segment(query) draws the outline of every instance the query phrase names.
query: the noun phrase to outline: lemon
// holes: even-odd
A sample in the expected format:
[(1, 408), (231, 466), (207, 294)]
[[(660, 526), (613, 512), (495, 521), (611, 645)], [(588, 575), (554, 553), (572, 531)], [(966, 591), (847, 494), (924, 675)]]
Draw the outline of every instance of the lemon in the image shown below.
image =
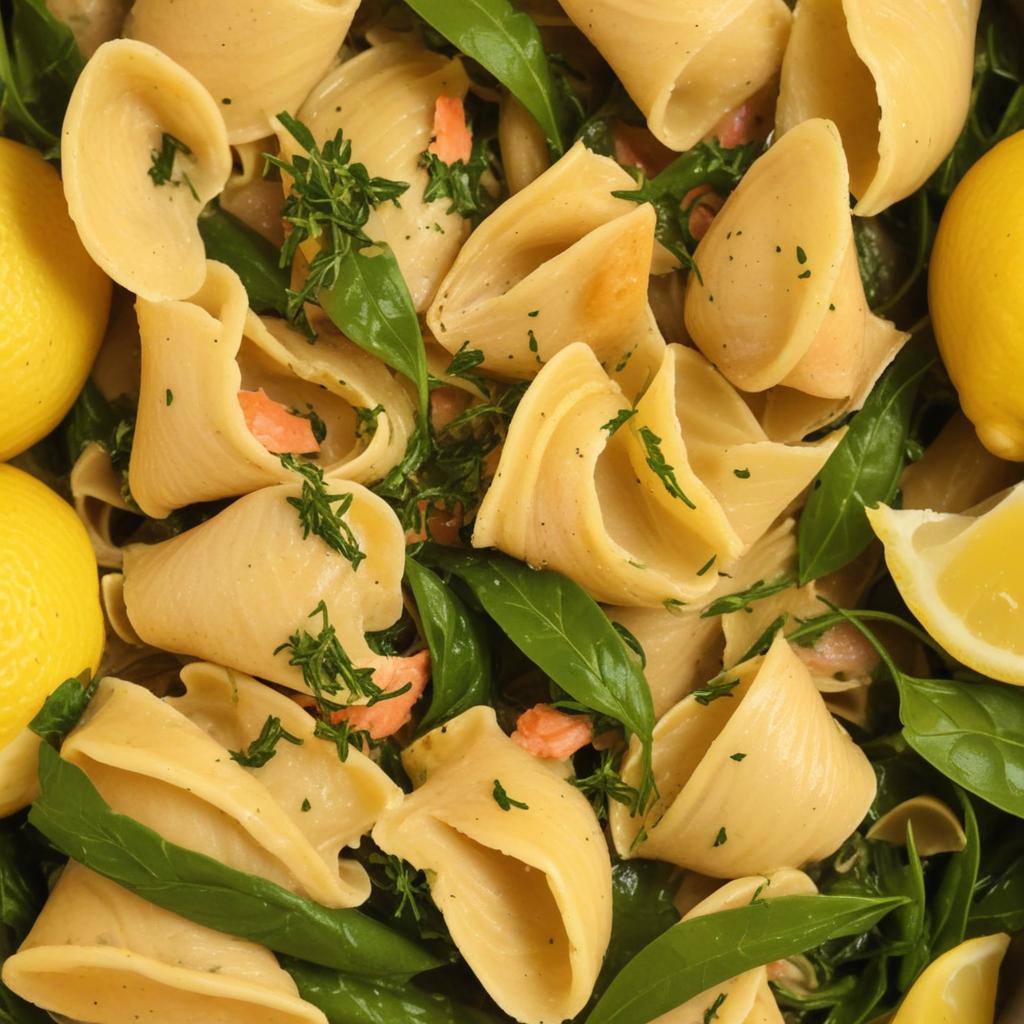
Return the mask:
[(919, 977), (902, 1003), (892, 1024), (993, 1024), (999, 968), (1009, 942), (1009, 937), (1003, 933), (966, 941), (936, 959)]
[(1018, 132), (995, 147), (972, 167), (956, 189), (942, 217), (932, 256), (929, 283), (929, 303), (935, 333), (945, 365), (982, 443), (996, 456), (1017, 461), (1024, 460), (1024, 287), (1024, 188), (1024, 132)]
[(49, 433), (65, 415), (85, 381), (100, 344), (109, 311), (112, 283), (87, 255), (69, 215), (58, 174), (37, 151), (9, 140), (0, 139), (0, 462), (13, 457)]
[(71, 507), (49, 488), (17, 468), (0, 464), (0, 687), (0, 750), (13, 741), (29, 722), (48, 694), (66, 678), (96, 669), (102, 652), (104, 633), (96, 562), (86, 532)]
[(972, 669), (1003, 682), (1024, 685), (1024, 561), (1015, 556), (1024, 527), (1024, 484), (1020, 484), (971, 513), (945, 514), (924, 510), (894, 510), (884, 506), (866, 511), (873, 530), (884, 545), (886, 562), (902, 596), (919, 621), (950, 654)]

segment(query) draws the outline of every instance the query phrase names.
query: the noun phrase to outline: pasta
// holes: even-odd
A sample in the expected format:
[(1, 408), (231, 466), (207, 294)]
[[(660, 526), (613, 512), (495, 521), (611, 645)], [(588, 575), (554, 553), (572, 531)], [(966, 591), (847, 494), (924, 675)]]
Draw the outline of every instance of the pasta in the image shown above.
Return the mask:
[(232, 145), (252, 141), (270, 135), (271, 119), (282, 111), (294, 113), (313, 87), (335, 61), (359, 3), (355, 0), (272, 0), (257, 7), (237, 0), (219, 0), (215, 5), (199, 0), (177, 0), (171, 5), (158, 0), (135, 0), (126, 28), (126, 34), (160, 49), (196, 76), (220, 106)]
[[(459, 949), (494, 1001), (517, 1020), (534, 1024), (554, 1024), (579, 1012), (587, 1001), (608, 943), (611, 920), (611, 869), (598, 823), (585, 798), (559, 777), (558, 769), (526, 754), (501, 731), (491, 709), (478, 706), (422, 738), (403, 752), (403, 762), (417, 790), (377, 823), (372, 836), (382, 848), (430, 872), (432, 894)], [(493, 797), (499, 786), (516, 802), (505, 809)]]
[(935, 170), (951, 149), (967, 117), (974, 57), (974, 41), (981, 0), (960, 0), (954, 3), (930, 0), (871, 3), (861, 0), (799, 0), (784, 61), (776, 129), (786, 133), (808, 118), (827, 117), (837, 124), (849, 162), (852, 194), (858, 199), (854, 212), (861, 216), (874, 215), (914, 192)]
[[(875, 795), (875, 775), (866, 757), (830, 716), (808, 672), (783, 638), (777, 636), (768, 653), (728, 672), (731, 699), (698, 700), (696, 696), (686, 697), (662, 718), (655, 729), (654, 768), (659, 794), (643, 824), (618, 803), (611, 808), (612, 835), (619, 855), (661, 859), (714, 877), (727, 878), (820, 860), (834, 852), (862, 818)], [(639, 748), (634, 744), (622, 768), (625, 779), (637, 781), (640, 767)], [(636, 842), (642, 826), (646, 837)]]
[(908, 834), (912, 831), (915, 847), (921, 856), (933, 856), (943, 853), (963, 851), (968, 843), (963, 829), (955, 815), (945, 803), (931, 796), (919, 796), (902, 802), (889, 810), (874, 823), (866, 834), (866, 839), (882, 841), (897, 845), (907, 844)]
[(185, 298), (200, 289), (206, 274), (204, 247), (196, 225), (201, 208), (223, 189), (232, 165), (221, 111), (202, 85), (184, 69), (151, 45), (120, 39), (101, 46), (77, 82), (66, 116), (61, 148), (64, 185), (69, 211), (90, 256), (116, 283), (151, 301)]
[(510, 193), (514, 195), (524, 189), (545, 172), (550, 167), (550, 159), (546, 143), (539, 125), (511, 93), (506, 93), (502, 98), (499, 119), (499, 137), (501, 150), (506, 155), (504, 168)]
[(109, 1024), (127, 1024), (160, 1013), (168, 1020), (215, 1019), (222, 1024), (242, 1024), (257, 1019), (266, 1024), (324, 1024), (326, 1016), (300, 998), (294, 982), (263, 947), (204, 928), (148, 903), (78, 865), (67, 866), (25, 943), (3, 965), (3, 981), (11, 990), (39, 1006), (71, 1018)]
[(83, 56), (90, 57), (101, 44), (117, 37), (120, 33), (130, 5), (130, 0), (46, 0), (46, 8), (71, 27)]
[(783, 0), (727, 0), (711, 5), (693, 1), (656, 0), (641, 11), (624, 0), (563, 0), (562, 7), (607, 59), (646, 118), (649, 129), (664, 144), (677, 151), (688, 149), (711, 131), (720, 119), (772, 80), (779, 70), (792, 16)]
[(6, 817), (25, 807), (35, 799), (38, 790), (37, 773), (39, 738), (25, 727), (0, 749), (0, 817)]
[(263, 139), (239, 144), (233, 147), (239, 167), (232, 173), (219, 199), (220, 207), (239, 219), (276, 246), (280, 246), (284, 239), (283, 220), (283, 197), (278, 183), (264, 178), (265, 154), (275, 149), (276, 138), (270, 137)]
[(98, 564), (106, 568), (120, 568), (123, 561), (122, 547), (115, 535), (113, 520), (118, 511), (127, 512), (130, 508), (122, 493), (121, 482), (113, 468), (108, 453), (96, 442), (86, 445), (71, 470), (70, 485), (76, 511), (88, 533)]

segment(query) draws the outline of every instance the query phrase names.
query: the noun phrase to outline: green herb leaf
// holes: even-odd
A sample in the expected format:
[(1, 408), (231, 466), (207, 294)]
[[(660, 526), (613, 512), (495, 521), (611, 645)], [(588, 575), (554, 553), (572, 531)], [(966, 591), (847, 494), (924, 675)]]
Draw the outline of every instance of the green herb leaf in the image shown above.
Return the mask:
[(718, 681), (713, 680), (703, 687), (695, 690), (690, 693), (700, 705), (709, 706), (714, 700), (725, 697), (734, 697), (732, 691), (739, 685), (740, 679)]
[(660, 448), (661, 440), (648, 426), (642, 426), (638, 432), (644, 446), (646, 454), (646, 464), (660, 479), (666, 491), (674, 498), (681, 501), (691, 509), (696, 509), (696, 505), (690, 500), (682, 490), (675, 475), (674, 467), (668, 464)]
[(614, 800), (629, 808), (631, 815), (638, 813), (640, 802), (640, 791), (623, 780), (615, 764), (615, 758), (612, 751), (606, 750), (601, 753), (600, 759), (593, 772), (585, 776), (571, 776), (567, 781), (586, 795), (590, 801), (596, 815), (601, 822), (608, 819), (608, 801)]
[(528, 810), (529, 806), (525, 803), (510, 797), (499, 780), (494, 779), (492, 795), (494, 800), (503, 811), (509, 811), (513, 808)]
[(930, 958), (934, 959), (958, 945), (964, 940), (978, 876), (981, 848), (977, 819), (971, 800), (958, 787), (957, 792), (963, 813), (966, 845), (963, 850), (951, 854), (930, 908), (932, 919), (932, 932)]
[(967, 933), (971, 937), (991, 934), (1001, 931), (1015, 933), (1024, 930), (1024, 850), (1013, 857), (970, 911)]
[(169, 843), (152, 830), (110, 808), (81, 769), (63, 759), (45, 743), (40, 748), (39, 774), (41, 794), (30, 813), (29, 822), (63, 853), (146, 900), (204, 926), (266, 946), (272, 950), (349, 973), (371, 977), (410, 976), (438, 966), (440, 962), (414, 942), (354, 910), (329, 909), (294, 894), (262, 878), (234, 870), (205, 855)]
[(786, 574), (770, 582), (759, 580), (743, 591), (721, 597), (710, 604), (701, 612), (701, 617), (705, 618), (734, 613), (745, 610), (753, 603), (770, 597), (795, 585), (794, 577)]
[(448, 165), (434, 153), (426, 152), (421, 154), (420, 165), (427, 170), (428, 182), (423, 197), (426, 202), (447, 198), (450, 204), (446, 214), (457, 214), (476, 225), (495, 209), (496, 199), (484, 185), (484, 174), (492, 168), (494, 157), (491, 149), (495, 138), (476, 132), (473, 137), (472, 152), (469, 161), (458, 160)]
[(898, 489), (913, 404), (921, 380), (938, 359), (933, 348), (913, 341), (906, 346), (874, 388), (861, 411), (857, 414), (816, 480), (799, 523), (799, 581), (802, 585), (848, 564), (866, 548), (874, 536), (864, 512), (865, 506), (891, 502)]
[(627, 421), (636, 415), (638, 410), (635, 408), (626, 408), (621, 410), (610, 420), (601, 427), (601, 429), (607, 431), (610, 436), (614, 435)]
[(151, 166), (148, 172), (154, 186), (160, 187), (168, 184), (178, 188), (184, 183), (198, 203), (199, 197), (187, 172), (182, 171), (179, 178), (173, 177), (175, 165), (178, 154), (187, 157), (192, 157), (192, 150), (187, 144), (168, 132), (162, 132), (160, 150), (151, 150)]
[(268, 716), (257, 738), (251, 742), (245, 751), (229, 751), (231, 758), (244, 767), (259, 768), (267, 764), (276, 754), (277, 743), (283, 740), (294, 745), (302, 745), (304, 741), (286, 731), (277, 716)]
[(69, 461), (73, 464), (89, 443), (97, 443), (108, 453), (113, 468), (120, 475), (122, 496), (132, 508), (137, 508), (130, 494), (128, 476), (134, 433), (136, 410), (126, 395), (112, 402), (106, 400), (90, 376), (86, 381), (67, 418), (65, 430), (65, 442)]
[(57, 747), (74, 727), (90, 702), (94, 693), (98, 678), (89, 682), (90, 673), (87, 668), (77, 677), (67, 679), (50, 694), (39, 711), (30, 722), (28, 728), (45, 742)]
[(622, 969), (586, 1020), (586, 1024), (645, 1024), (706, 990), (755, 967), (812, 949), (828, 940), (866, 932), (905, 901), (895, 898), (806, 895), (782, 897), (683, 921), (650, 943)]

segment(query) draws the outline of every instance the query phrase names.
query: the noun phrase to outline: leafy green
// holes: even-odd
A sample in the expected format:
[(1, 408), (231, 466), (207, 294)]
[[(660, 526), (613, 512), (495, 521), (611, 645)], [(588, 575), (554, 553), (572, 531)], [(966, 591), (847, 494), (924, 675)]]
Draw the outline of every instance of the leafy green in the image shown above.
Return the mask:
[(65, 441), (69, 461), (73, 464), (89, 443), (97, 443), (108, 453), (113, 468), (121, 476), (121, 495), (131, 507), (136, 508), (130, 493), (128, 475), (134, 434), (136, 411), (130, 400), (123, 396), (111, 402), (106, 399), (90, 376), (86, 381), (66, 420)]
[(507, 812), (515, 808), (524, 810), (528, 810), (529, 806), (525, 803), (515, 799), (508, 794), (500, 780), (496, 779), (493, 782), (492, 796), (494, 800), (502, 810)]
[[(682, 490), (678, 482), (673, 466), (667, 463), (660, 447), (661, 439), (648, 426), (642, 426), (638, 432), (645, 449), (647, 465), (655, 475), (659, 477), (667, 493), (672, 497), (683, 502), (689, 508), (696, 509), (696, 505), (687, 496)], [(614, 428), (616, 420), (606, 423), (604, 428)], [(615, 429), (609, 429), (613, 433)]]
[(469, 611), (461, 600), (430, 570), (407, 557), (406, 572), (431, 654), (432, 671), (431, 675), (432, 695), (431, 704), (419, 727), (421, 733), (430, 730), (471, 707), (488, 701), (491, 687), (491, 671), (490, 656), (485, 634), (479, 619)]
[(794, 586), (796, 582), (791, 575), (785, 574), (770, 582), (759, 580), (743, 591), (727, 595), (717, 599), (707, 606), (701, 613), (701, 617), (711, 617), (733, 613), (748, 609), (751, 604), (779, 593)]
[(624, 781), (619, 773), (616, 756), (612, 750), (604, 750), (600, 754), (592, 771), (588, 774), (570, 776), (567, 781), (586, 795), (599, 821), (607, 821), (609, 801), (614, 800), (629, 808), (631, 815), (638, 813), (641, 795), (639, 790)]
[(429, 181), (422, 198), (427, 202), (441, 199), (449, 200), (448, 214), (457, 214), (476, 225), (495, 209), (496, 199), (485, 185), (484, 176), (494, 165), (494, 157), (492, 152), (493, 136), (475, 133), (469, 161), (458, 160), (448, 165), (436, 155), (428, 151), (421, 154), (420, 163), (427, 171)]
[(553, 153), (559, 155), (564, 152), (562, 124), (564, 118), (552, 74), (538, 28), (528, 15), (517, 11), (508, 0), (463, 0), (456, 4), (446, 0), (407, 0), (408, 5), (433, 28), (497, 78), (537, 120)]
[(302, 745), (304, 741), (285, 730), (279, 718), (271, 715), (266, 720), (258, 735), (244, 751), (228, 751), (233, 761), (245, 767), (256, 768), (265, 766), (276, 754), (277, 744), (282, 740), (295, 745)]
[(79, 720), (92, 698), (97, 680), (89, 681), (90, 672), (86, 668), (78, 677), (66, 679), (49, 695), (41, 708), (29, 724), (29, 729), (51, 745), (58, 746)]
[(971, 801), (959, 788), (957, 792), (963, 813), (966, 845), (962, 851), (951, 854), (937, 891), (930, 906), (932, 918), (931, 957), (936, 958), (961, 943), (965, 937), (978, 875), (981, 849), (977, 818)]
[(1024, 930), (1024, 850), (1020, 850), (1005, 866), (970, 910), (966, 933), (973, 936), (990, 934), (1001, 931), (1012, 933)]
[(208, 258), (225, 264), (235, 271), (246, 290), (251, 308), (258, 313), (274, 313), (283, 317), (288, 313), (289, 272), (281, 264), (280, 250), (260, 234), (213, 202), (205, 208), (198, 221), (199, 230), (204, 242)]
[(620, 971), (588, 1017), (585, 1024), (646, 1024), (696, 995), (754, 967), (806, 951), (830, 939), (863, 933), (905, 902), (902, 898), (806, 895), (757, 901), (746, 907), (727, 910), (681, 922), (648, 944)]
[(799, 585), (847, 565), (866, 548), (874, 536), (864, 512), (866, 506), (891, 502), (896, 494), (903, 467), (912, 410), (919, 382), (938, 359), (932, 347), (913, 341), (906, 346), (875, 387), (860, 412), (855, 415), (849, 427), (816, 480), (801, 518), (799, 530)]
[(180, 178), (174, 178), (175, 164), (178, 154), (188, 158), (193, 155), (190, 147), (184, 142), (168, 132), (163, 132), (161, 138), (161, 149), (151, 151), (151, 167), (147, 173), (155, 186), (160, 187), (168, 184), (174, 187), (186, 186), (194, 198), (199, 202), (199, 197), (191, 180), (186, 172), (182, 170)]
[(142, 824), (112, 810), (80, 768), (62, 759), (48, 744), (40, 747), (39, 775), (41, 794), (32, 808), (28, 821), (63, 853), (146, 900), (204, 926), (256, 942), (276, 951), (349, 973), (374, 977), (409, 976), (438, 966), (438, 961), (415, 943), (357, 911), (331, 909), (318, 905), (259, 877), (237, 871), (205, 855), (171, 844)]
[(888, 988), (887, 957), (879, 956), (868, 961), (857, 978), (852, 992), (834, 1007), (826, 1020), (825, 1024), (865, 1024), (876, 1017), (876, 1009), (884, 998)]

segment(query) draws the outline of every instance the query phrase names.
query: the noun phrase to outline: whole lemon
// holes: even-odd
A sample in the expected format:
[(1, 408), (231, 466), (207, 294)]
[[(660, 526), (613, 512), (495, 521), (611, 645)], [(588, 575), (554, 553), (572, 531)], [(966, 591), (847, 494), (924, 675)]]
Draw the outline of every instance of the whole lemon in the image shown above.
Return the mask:
[(69, 215), (58, 173), (35, 149), (0, 138), (0, 462), (20, 453), (50, 432), (65, 415), (83, 385), (98, 350), (109, 313), (112, 283), (87, 255)]
[(49, 488), (25, 472), (0, 463), (0, 750), (17, 737), (34, 715), (46, 697), (63, 679), (97, 668), (104, 642), (104, 626), (99, 597), (97, 565), (86, 531), (70, 506)]
[(1019, 132), (997, 145), (971, 168), (955, 190), (942, 217), (933, 252), (929, 280), (929, 302), (934, 329), (945, 365), (982, 443), (994, 454), (1005, 459), (1024, 461), (1024, 186), (1024, 132)]

